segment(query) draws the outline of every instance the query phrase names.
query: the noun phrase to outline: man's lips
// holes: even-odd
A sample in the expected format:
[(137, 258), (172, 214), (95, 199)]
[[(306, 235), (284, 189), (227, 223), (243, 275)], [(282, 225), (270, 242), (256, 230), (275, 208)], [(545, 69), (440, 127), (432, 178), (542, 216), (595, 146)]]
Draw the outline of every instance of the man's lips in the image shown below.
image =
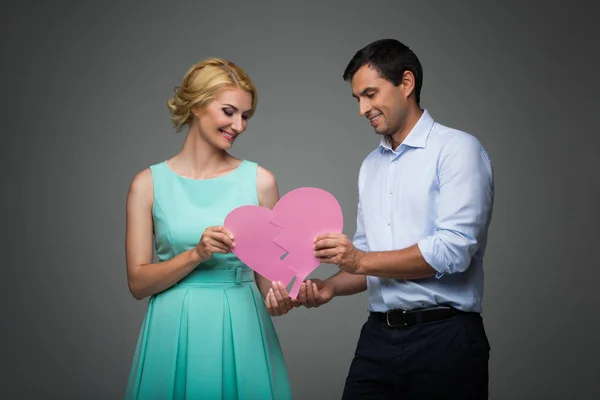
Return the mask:
[(379, 113), (373, 116), (369, 116), (368, 119), (369, 119), (372, 126), (375, 126), (378, 122), (380, 119), (382, 115), (382, 113)]

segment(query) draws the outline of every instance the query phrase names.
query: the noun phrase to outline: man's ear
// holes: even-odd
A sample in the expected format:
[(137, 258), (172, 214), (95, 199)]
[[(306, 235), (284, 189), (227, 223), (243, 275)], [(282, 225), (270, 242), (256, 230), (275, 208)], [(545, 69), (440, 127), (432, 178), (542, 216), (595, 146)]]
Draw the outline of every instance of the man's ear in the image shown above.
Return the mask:
[(416, 80), (415, 79), (414, 74), (410, 71), (406, 71), (403, 73), (401, 85), (405, 96), (405, 98), (408, 98), (413, 92), (414, 94)]

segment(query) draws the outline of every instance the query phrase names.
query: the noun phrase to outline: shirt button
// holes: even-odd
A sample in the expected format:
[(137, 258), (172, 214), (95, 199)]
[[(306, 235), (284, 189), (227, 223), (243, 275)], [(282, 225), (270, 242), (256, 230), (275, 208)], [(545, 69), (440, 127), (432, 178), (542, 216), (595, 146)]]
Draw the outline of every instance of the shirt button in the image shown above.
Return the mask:
[(393, 194), (393, 190), (391, 188), (389, 191), (390, 196), (391, 195)]
[(391, 224), (391, 223), (389, 220), (387, 224), (389, 227)]

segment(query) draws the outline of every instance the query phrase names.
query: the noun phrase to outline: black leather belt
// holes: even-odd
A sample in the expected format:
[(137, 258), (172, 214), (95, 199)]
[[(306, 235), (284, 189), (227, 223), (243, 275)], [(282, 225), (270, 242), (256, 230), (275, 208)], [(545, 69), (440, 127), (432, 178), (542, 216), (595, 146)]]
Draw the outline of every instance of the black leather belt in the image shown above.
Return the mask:
[(390, 327), (403, 327), (415, 325), (421, 323), (433, 322), (449, 318), (462, 313), (462, 311), (449, 307), (437, 308), (414, 310), (392, 310), (388, 312), (370, 312), (370, 315), (379, 323), (383, 323)]

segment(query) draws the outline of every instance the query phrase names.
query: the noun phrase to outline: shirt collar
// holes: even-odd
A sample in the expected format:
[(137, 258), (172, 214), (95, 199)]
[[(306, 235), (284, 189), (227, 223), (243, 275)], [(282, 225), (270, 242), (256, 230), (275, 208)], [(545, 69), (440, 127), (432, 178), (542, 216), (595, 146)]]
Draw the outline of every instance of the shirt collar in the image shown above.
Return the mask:
[[(426, 109), (424, 109), (423, 113), (415, 125), (404, 140), (399, 147), (403, 145), (406, 146), (418, 148), (426, 148), (427, 140), (430, 131), (434, 124), (434, 120)], [(383, 136), (380, 142), (379, 147), (380, 151), (383, 152), (387, 150), (394, 151), (391, 146), (391, 139), (387, 136)]]

